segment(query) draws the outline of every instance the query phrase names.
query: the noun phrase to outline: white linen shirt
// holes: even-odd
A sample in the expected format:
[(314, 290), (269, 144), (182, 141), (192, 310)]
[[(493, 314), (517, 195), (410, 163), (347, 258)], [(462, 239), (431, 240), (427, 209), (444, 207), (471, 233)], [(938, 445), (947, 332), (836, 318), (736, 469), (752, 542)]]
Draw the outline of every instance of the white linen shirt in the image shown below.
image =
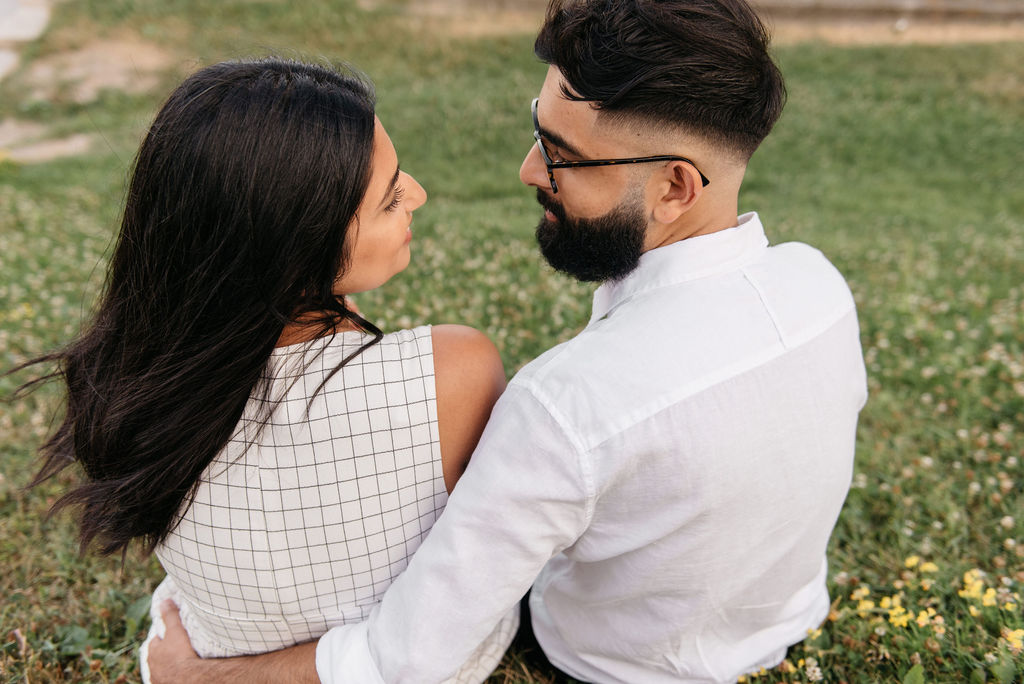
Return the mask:
[(857, 417), (867, 395), (854, 301), (843, 278), (819, 251), (798, 242), (769, 247), (757, 214), (749, 213), (734, 228), (677, 242), (645, 253), (636, 271), (595, 291), (592, 320), (580, 334), (522, 368), (498, 402), (468, 468), (426, 540), (366, 623), (333, 628), (317, 644), (317, 670), (322, 682), (438, 682), (450, 675), (530, 586), (534, 631), (550, 661), (569, 674), (590, 682), (733, 682), (740, 674), (780, 663), (787, 649), (828, 616), (825, 548), (851, 481)]

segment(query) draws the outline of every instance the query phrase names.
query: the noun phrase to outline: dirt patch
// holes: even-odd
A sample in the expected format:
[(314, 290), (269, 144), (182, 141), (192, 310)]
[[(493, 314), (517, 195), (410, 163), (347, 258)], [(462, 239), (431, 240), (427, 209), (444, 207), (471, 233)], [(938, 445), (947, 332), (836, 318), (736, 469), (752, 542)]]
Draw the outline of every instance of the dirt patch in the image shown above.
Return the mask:
[[(1024, 41), (1024, 20), (999, 23), (984, 21), (948, 21), (929, 19), (826, 19), (768, 18), (775, 44), (786, 45), (814, 42), (838, 45), (983, 43), (1015, 41)], [(515, 10), (487, 13), (471, 10), (448, 14), (437, 11), (425, 12), (417, 9), (406, 18), (410, 27), (462, 38), (533, 34), (538, 30), (543, 20), (543, 14)]]
[(40, 123), (19, 121), (14, 119), (7, 119), (0, 122), (0, 148), (9, 148), (33, 142), (45, 136), (46, 128)]
[(48, 131), (44, 125), (33, 122), (20, 121), (15, 119), (0, 120), (0, 161), (9, 160), (24, 164), (39, 163), (63, 157), (79, 155), (89, 151), (94, 141), (94, 136), (86, 134), (75, 134), (59, 139), (46, 139)]
[(6, 158), (22, 164), (29, 164), (47, 162), (55, 159), (84, 154), (90, 150), (94, 140), (93, 136), (85, 134), (75, 134), (62, 139), (48, 140), (12, 148), (5, 151), (0, 148), (0, 158)]
[(18, 55), (14, 50), (5, 48), (0, 48), (0, 80), (13, 71), (17, 65), (18, 61)]
[(405, 18), (411, 29), (424, 30), (457, 38), (475, 38), (535, 34), (541, 26), (543, 19), (543, 13), (512, 10), (485, 14), (475, 10), (468, 10), (455, 14), (445, 14), (441, 12), (425, 13), (418, 10), (414, 14)]
[(132, 93), (146, 92), (158, 84), (163, 73), (176, 64), (178, 58), (162, 48), (139, 39), (123, 39), (96, 41), (74, 50), (43, 57), (31, 64), (24, 77), (33, 99), (52, 100), (71, 100), (83, 104), (96, 99), (100, 92), (106, 89), (114, 89)]

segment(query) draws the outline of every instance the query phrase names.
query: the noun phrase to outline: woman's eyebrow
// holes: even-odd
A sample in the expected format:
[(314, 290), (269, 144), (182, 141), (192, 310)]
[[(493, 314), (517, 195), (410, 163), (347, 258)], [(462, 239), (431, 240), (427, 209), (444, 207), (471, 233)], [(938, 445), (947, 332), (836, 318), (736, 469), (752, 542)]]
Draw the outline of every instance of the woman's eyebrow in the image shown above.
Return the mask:
[(396, 167), (395, 173), (390, 181), (383, 198), (377, 207), (379, 209), (391, 201), (392, 196), (400, 175), (400, 167)]

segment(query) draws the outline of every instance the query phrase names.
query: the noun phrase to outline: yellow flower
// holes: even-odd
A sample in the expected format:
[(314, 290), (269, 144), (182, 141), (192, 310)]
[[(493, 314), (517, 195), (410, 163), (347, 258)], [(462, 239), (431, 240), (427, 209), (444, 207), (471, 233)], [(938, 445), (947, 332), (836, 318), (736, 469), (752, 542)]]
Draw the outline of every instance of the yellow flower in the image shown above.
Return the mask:
[(970, 599), (980, 599), (982, 596), (982, 592), (984, 585), (981, 579), (981, 574), (979, 570), (974, 569), (966, 572), (963, 576), (963, 588), (958, 593), (959, 596)]
[(927, 611), (922, 610), (918, 614), (916, 618), (916, 622), (919, 627), (924, 627), (928, 625), (930, 621), (930, 617)]
[(996, 592), (994, 588), (988, 588), (984, 593), (982, 600), (982, 605), (986, 607), (992, 607), (997, 605)]
[(880, 603), (880, 607), (884, 609), (888, 609), (892, 607), (892, 601), (890, 597), (882, 597)]
[(1012, 630), (1004, 629), (1002, 637), (1006, 642), (1009, 648), (1013, 653), (1017, 654), (1024, 650), (1024, 629), (1020, 629)]
[(1004, 603), (1002, 607), (1005, 610), (1010, 611), (1014, 611), (1017, 609), (1017, 605), (1014, 601), (1009, 601)]
[(921, 590), (928, 591), (931, 589), (934, 584), (934, 580), (926, 578), (920, 581)]
[(869, 587), (865, 585), (861, 585), (851, 593), (850, 598), (852, 600), (856, 600), (858, 601), (864, 599), (868, 596), (870, 592)]
[(811, 640), (816, 639), (822, 635), (822, 631), (819, 627), (818, 629), (807, 629), (807, 638)]
[(980, 611), (973, 605), (969, 605), (968, 608), (969, 612), (972, 617), (977, 617), (980, 615)]
[(875, 607), (875, 603), (870, 600), (861, 600), (858, 604), (857, 608), (857, 612), (860, 618), (866, 617)]
[(913, 568), (917, 566), (920, 561), (920, 557), (916, 555), (911, 555), (905, 559), (905, 564), (904, 562), (906, 568)]
[(921, 564), (920, 571), (926, 573), (934, 573), (939, 570), (938, 566), (934, 563), (930, 561)]
[(890, 614), (889, 621), (893, 626), (900, 628), (906, 627), (909, 622), (910, 618), (910, 614), (894, 615)]
[(901, 606), (897, 605), (889, 610), (889, 622), (896, 627), (906, 627), (912, 616)]

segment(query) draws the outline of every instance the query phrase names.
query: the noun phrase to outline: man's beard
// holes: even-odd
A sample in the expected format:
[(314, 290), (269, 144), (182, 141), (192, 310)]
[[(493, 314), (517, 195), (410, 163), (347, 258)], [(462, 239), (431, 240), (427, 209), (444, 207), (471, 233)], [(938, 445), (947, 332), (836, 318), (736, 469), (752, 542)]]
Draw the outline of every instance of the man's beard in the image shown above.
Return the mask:
[(563, 207), (539, 188), (537, 194), (538, 202), (557, 217), (555, 222), (543, 217), (536, 228), (536, 237), (542, 255), (553, 268), (583, 282), (601, 282), (623, 278), (635, 269), (643, 252), (646, 228), (641, 197), (629, 199), (603, 216), (591, 219), (567, 217)]

